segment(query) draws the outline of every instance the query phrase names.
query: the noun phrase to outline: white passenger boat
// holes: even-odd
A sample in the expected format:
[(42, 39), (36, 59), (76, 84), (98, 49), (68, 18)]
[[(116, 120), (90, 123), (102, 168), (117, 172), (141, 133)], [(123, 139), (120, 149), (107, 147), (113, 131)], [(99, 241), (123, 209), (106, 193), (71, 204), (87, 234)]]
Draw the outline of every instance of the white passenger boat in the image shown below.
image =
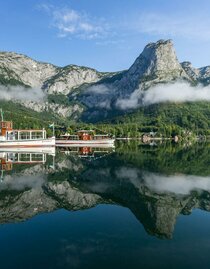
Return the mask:
[(61, 135), (59, 139), (56, 139), (56, 146), (61, 147), (66, 147), (70, 146), (70, 145), (75, 147), (84, 146), (91, 146), (95, 147), (95, 146), (99, 147), (103, 145), (106, 146), (106, 145), (109, 147), (114, 147), (114, 145), (115, 139), (106, 134), (94, 134), (96, 133), (92, 130), (80, 130), (74, 135), (67, 134), (63, 135)]
[(3, 114), (1, 110), (2, 116), (2, 120), (0, 123), (0, 150), (1, 148), (28, 147), (32, 148), (35, 147), (54, 147), (55, 145), (55, 137), (47, 138), (45, 129), (39, 130), (30, 129), (28, 130), (19, 130), (13, 129), (13, 123), (10, 121), (4, 121), (3, 118)]

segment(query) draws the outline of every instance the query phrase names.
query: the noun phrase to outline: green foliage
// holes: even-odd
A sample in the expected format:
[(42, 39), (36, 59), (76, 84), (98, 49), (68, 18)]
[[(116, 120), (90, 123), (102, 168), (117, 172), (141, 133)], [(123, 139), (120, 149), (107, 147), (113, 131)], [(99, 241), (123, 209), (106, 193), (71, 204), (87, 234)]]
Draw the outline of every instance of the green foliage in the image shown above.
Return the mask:
[(120, 124), (125, 126), (128, 125), (137, 124), (139, 131), (146, 132), (153, 130), (158, 131), (159, 136), (167, 137), (177, 135), (184, 135), (187, 133), (193, 132), (194, 134), (209, 135), (210, 133), (210, 102), (194, 102), (192, 103), (170, 103), (158, 104), (147, 106), (140, 108), (135, 112), (125, 115), (116, 118), (110, 121), (113, 124)]
[(0, 66), (0, 85), (9, 86), (7, 85), (18, 86), (16, 85), (28, 87), (28, 85), (25, 85), (17, 75), (14, 71), (8, 68)]
[(123, 160), (127, 165), (131, 164), (145, 171), (155, 172), (162, 173), (170, 175), (171, 174), (178, 173), (194, 175), (199, 175), (208, 176), (210, 173), (210, 169), (209, 165), (210, 159), (210, 145), (207, 143), (195, 143), (193, 144), (184, 142), (179, 144), (172, 143), (171, 141), (164, 143), (158, 144), (155, 146), (146, 145), (139, 142), (134, 141), (130, 141), (129, 143), (122, 142), (118, 143), (116, 148), (116, 152), (119, 158)]
[(0, 85), (8, 86), (9, 85), (16, 86), (20, 85), (21, 86), (26, 86), (25, 84), (18, 80), (14, 78), (7, 78), (3, 75), (0, 74)]
[(49, 103), (54, 103), (64, 105), (70, 105), (70, 102), (67, 96), (62, 94), (50, 94), (49, 96), (48, 94), (48, 99)]
[(61, 126), (66, 125), (68, 125), (68, 121), (63, 118), (49, 112), (36, 112), (21, 105), (10, 101), (0, 101), (0, 107), (3, 109), (4, 113), (4, 119), (9, 121), (13, 121), (14, 125), (14, 128), (21, 128), (25, 129), (29, 128), (36, 129), (44, 128), (48, 129), (48, 134), (51, 134), (51, 129), (48, 128), (49, 124), (53, 122), (57, 125)]

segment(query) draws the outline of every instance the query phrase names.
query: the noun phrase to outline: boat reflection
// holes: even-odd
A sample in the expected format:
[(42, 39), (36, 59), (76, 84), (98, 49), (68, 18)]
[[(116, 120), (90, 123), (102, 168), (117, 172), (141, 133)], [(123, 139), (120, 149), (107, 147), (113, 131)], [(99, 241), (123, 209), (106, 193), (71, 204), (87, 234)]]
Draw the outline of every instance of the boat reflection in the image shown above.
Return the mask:
[(14, 149), (4, 149), (4, 151), (0, 151), (0, 178), (2, 182), (4, 178), (4, 172), (8, 172), (13, 170), (15, 164), (16, 165), (30, 165), (41, 164), (45, 164), (47, 160), (47, 155), (55, 156), (55, 148), (19, 148), (15, 151)]
[[(0, 164), (1, 180), (3, 180), (4, 172), (12, 171), (14, 165), (28, 165), (41, 164), (45, 164), (47, 160), (47, 155), (53, 156), (52, 163), (49, 167), (55, 169), (55, 159), (56, 153), (55, 148), (45, 148), (27, 148), (7, 149), (0, 151)], [(59, 148), (58, 152), (63, 153), (67, 156), (73, 155), (79, 158), (84, 158), (88, 160), (93, 160), (104, 157), (114, 152), (114, 148), (112, 146), (111, 148), (106, 145), (98, 147), (85, 147), (87, 146), (79, 147), (69, 147)]]
[(91, 160), (96, 159), (104, 157), (111, 153), (115, 152), (115, 147), (111, 147), (108, 145), (102, 145), (99, 147), (94, 146), (96, 147), (87, 146), (79, 147), (75, 146), (71, 147), (66, 147), (60, 148), (60, 152), (64, 153), (67, 155), (76, 155), (80, 158), (93, 159)]

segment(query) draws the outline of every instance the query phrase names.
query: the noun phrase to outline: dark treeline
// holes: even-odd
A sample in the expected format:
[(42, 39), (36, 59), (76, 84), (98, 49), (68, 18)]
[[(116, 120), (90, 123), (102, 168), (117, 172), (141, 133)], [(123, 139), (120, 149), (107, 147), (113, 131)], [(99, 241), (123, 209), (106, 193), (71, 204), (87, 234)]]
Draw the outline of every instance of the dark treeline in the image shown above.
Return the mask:
[[(124, 137), (139, 138), (145, 133), (152, 133), (157, 137), (169, 138), (177, 135), (183, 137), (194, 137), (198, 135), (206, 136), (210, 136), (210, 104), (207, 102), (183, 103), (171, 104), (167, 103), (163, 104), (157, 104), (140, 108), (134, 112), (127, 113), (122, 116), (115, 117), (105, 121), (92, 124), (93, 123), (86, 123), (79, 120), (77, 121), (73, 119), (64, 117), (57, 115), (51, 111), (46, 111), (39, 113), (25, 107), (19, 104), (8, 101), (6, 102), (0, 101), (0, 106), (5, 111), (5, 120), (13, 120), (15, 128), (31, 128), (35, 129), (40, 128), (46, 128), (48, 132), (48, 136), (52, 134), (52, 130), (48, 127), (53, 121), (55, 124), (57, 136), (65, 132), (74, 133), (79, 129), (92, 129), (96, 131), (96, 133), (107, 133), (116, 137), (122, 138)], [(64, 100), (59, 96), (61, 104)], [(52, 102), (55, 100), (49, 100)]]

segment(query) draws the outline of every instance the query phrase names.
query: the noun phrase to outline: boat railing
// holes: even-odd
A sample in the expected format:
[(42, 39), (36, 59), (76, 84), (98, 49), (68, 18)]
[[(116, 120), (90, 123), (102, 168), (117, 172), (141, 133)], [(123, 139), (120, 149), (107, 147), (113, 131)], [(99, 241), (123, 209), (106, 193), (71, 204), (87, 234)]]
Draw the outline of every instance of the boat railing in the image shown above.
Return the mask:
[(68, 140), (79, 140), (79, 136), (77, 135), (72, 135), (68, 134), (67, 136), (66, 134), (64, 135), (59, 136), (63, 139)]
[(92, 139), (96, 140), (107, 139), (112, 139), (108, 136), (110, 135), (94, 135), (94, 138)]
[(40, 130), (13, 130), (13, 132), (8, 132), (8, 138), (10, 134), (11, 135), (16, 139), (14, 140), (33, 140), (42, 139), (46, 139), (46, 130), (44, 129)]
[(42, 153), (17, 153), (15, 160), (15, 163), (44, 163), (46, 162), (46, 154)]

